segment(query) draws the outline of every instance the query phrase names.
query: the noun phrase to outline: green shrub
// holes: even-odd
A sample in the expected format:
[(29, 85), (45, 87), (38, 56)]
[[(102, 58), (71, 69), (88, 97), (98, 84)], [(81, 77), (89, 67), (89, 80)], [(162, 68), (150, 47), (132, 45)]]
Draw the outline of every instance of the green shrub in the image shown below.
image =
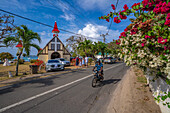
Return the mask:
[(89, 58), (89, 60), (90, 66), (93, 60), (92, 58)]
[[(19, 59), (19, 64), (24, 64), (24, 60), (23, 59)], [(17, 60), (14, 60), (16, 65), (17, 61)]]
[(36, 59), (32, 59), (31, 58), (30, 63), (34, 63), (38, 61)]

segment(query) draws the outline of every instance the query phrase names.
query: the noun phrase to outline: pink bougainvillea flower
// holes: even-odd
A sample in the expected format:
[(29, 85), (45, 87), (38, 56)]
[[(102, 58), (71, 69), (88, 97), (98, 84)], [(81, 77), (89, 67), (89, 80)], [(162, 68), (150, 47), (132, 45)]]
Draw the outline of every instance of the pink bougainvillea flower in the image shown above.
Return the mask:
[(101, 16), (101, 19), (103, 19), (103, 16)]
[(143, 48), (145, 44), (145, 43), (140, 44), (142, 45)]
[(124, 31), (123, 33), (122, 31), (121, 36), (126, 37), (126, 35)]
[(155, 36), (151, 36), (145, 35), (145, 39), (149, 39), (147, 38), (151, 39), (156, 37)]
[(126, 3), (123, 8), (126, 10), (128, 9), (128, 7)]
[(148, 37), (148, 35), (145, 35), (146, 40)]
[(127, 28), (123, 30), (126, 32), (129, 30)]
[(138, 30), (137, 28), (133, 28), (132, 30), (131, 28), (131, 35), (136, 34)]
[(119, 45), (120, 44), (120, 40), (116, 40), (116, 44)]
[(167, 50), (167, 48), (168, 47), (164, 46), (164, 50)]
[(113, 4), (111, 5), (113, 10), (115, 10), (116, 9), (114, 5)]
[(167, 39), (163, 39), (162, 37), (158, 37), (158, 43), (163, 44), (165, 44), (167, 41)]
[(120, 15), (120, 18), (123, 19), (127, 19), (127, 16)]
[(107, 22), (109, 22), (109, 19), (106, 19)]
[(168, 13), (166, 19), (166, 20), (164, 24), (170, 27), (170, 13)]
[(119, 18), (118, 20), (118, 17), (115, 17), (114, 20), (115, 23), (120, 23), (121, 22)]
[(122, 15), (123, 12), (127, 12), (124, 10), (120, 12), (119, 15), (121, 19), (127, 19), (127, 16), (126, 15)]

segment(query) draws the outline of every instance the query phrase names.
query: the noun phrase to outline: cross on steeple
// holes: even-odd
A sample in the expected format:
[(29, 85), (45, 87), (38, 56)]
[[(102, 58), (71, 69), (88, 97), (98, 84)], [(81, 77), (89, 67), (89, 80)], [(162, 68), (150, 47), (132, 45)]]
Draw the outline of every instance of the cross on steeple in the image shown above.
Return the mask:
[[(55, 53), (57, 50), (57, 40), (58, 34), (60, 31), (58, 29), (56, 21), (55, 20), (54, 29), (53, 28), (52, 33), (54, 33), (53, 37), (55, 38), (55, 43), (54, 41), (55, 47)], [(57, 36), (56, 37), (56, 35), (57, 35)]]

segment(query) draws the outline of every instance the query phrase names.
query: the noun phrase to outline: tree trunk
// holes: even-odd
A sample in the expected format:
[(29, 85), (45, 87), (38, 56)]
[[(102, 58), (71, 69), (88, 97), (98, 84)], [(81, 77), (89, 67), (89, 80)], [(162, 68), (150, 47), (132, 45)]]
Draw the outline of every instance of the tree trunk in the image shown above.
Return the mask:
[(19, 60), (22, 53), (22, 52), (18, 55), (16, 67), (16, 72), (15, 76), (18, 76), (18, 72), (19, 64)]

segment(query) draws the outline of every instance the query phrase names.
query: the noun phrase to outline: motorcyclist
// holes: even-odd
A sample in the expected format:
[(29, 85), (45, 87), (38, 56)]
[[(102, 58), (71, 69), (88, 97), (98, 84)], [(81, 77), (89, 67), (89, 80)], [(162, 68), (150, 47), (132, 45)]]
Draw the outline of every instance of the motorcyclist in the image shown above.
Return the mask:
[(99, 76), (103, 79), (104, 79), (103, 74), (103, 64), (99, 61), (101, 60), (97, 60), (95, 65), (92, 71), (94, 71), (94, 70), (96, 67), (99, 74)]

